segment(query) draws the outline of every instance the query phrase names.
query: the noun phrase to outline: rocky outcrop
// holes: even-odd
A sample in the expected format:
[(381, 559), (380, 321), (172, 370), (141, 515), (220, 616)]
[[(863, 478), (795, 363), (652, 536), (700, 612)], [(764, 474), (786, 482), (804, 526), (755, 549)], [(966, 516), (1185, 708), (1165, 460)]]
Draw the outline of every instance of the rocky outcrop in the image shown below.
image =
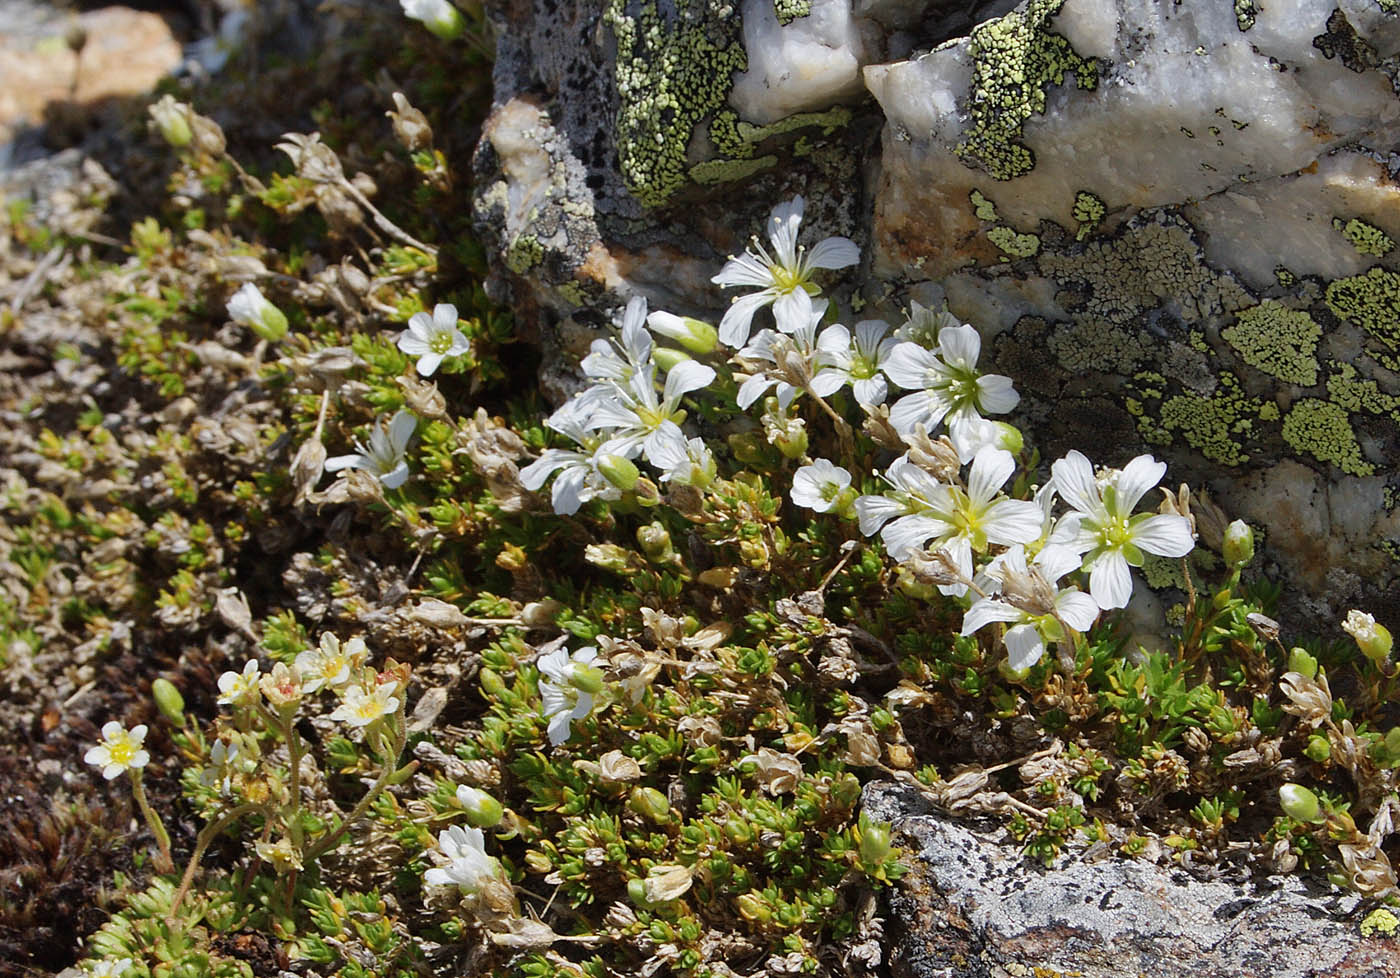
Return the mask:
[(1136, 0), (1035, 0), (967, 5), (907, 0), (585, 1), (575, 5), (501, 6), (496, 106), (478, 155), (479, 218), (517, 298), (550, 336), (637, 292), (680, 313), (717, 317), (727, 300), (707, 281), (722, 258), (741, 247), (774, 202), (803, 192), (812, 235), (843, 234), (861, 243), (868, 261), (832, 284), (840, 300), (896, 320), (909, 301), (940, 302), (979, 328), (997, 369), (1012, 376), (1023, 395), (1021, 420), (1047, 455), (1078, 446), (1113, 464), (1147, 449), (1171, 461), (1174, 479), (1188, 481), (1261, 529), (1270, 570), (1297, 585), (1284, 617), (1316, 627), (1357, 604), (1394, 616), (1400, 516), (1395, 515), (1400, 399), (1400, 6), (1385, 0), (1163, 4)]
[(913, 866), (890, 897), (891, 974), (898, 978), (1020, 978), (1069, 975), (1102, 978), (1148, 975), (1160, 978), (1379, 978), (1397, 973), (1400, 949), (1388, 910), (1372, 916), (1335, 907), (1297, 876), (1279, 876), (1263, 882), (1200, 878), (1182, 870), (1104, 853), (1097, 861), (1083, 853), (1062, 857), (1052, 870), (1037, 870), (1016, 846), (998, 844), (997, 835), (930, 811), (914, 790), (885, 783), (867, 787), (864, 807), (874, 818), (891, 820)]

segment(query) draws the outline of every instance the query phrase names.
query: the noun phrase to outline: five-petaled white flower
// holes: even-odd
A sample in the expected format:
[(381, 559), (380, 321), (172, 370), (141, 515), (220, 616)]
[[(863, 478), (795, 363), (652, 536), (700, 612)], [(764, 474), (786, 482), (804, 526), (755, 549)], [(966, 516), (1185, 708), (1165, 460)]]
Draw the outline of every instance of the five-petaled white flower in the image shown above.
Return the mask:
[(1074, 587), (1060, 589), (1055, 585), (1059, 578), (1080, 566), (1078, 558), (1063, 548), (1043, 550), (1028, 566), (1023, 547), (1017, 544), (992, 561), (978, 583), (993, 585), (983, 589), (997, 592), (997, 596), (984, 597), (976, 601), (965, 614), (962, 635), (967, 636), (994, 622), (1013, 623), (1003, 636), (1010, 667), (1019, 670), (1030, 668), (1043, 657), (1046, 642), (1063, 642), (1065, 626), (1081, 633), (1087, 631), (1098, 617), (1099, 609), (1094, 600)]
[(462, 355), (470, 350), (471, 344), (457, 327), (458, 317), (456, 307), (450, 304), (441, 303), (436, 305), (431, 317), (425, 312), (418, 312), (410, 318), (407, 329), (399, 336), (396, 344), (399, 350), (411, 357), (419, 357), (415, 370), (423, 377), (429, 377), (436, 371), (446, 357)]
[(816, 382), (825, 386), (826, 375), (832, 374), (841, 387), (850, 384), (856, 401), (862, 405), (874, 406), (883, 403), (888, 393), (888, 385), (881, 371), (885, 361), (897, 345), (897, 340), (885, 337), (889, 330), (888, 324), (880, 320), (865, 320), (856, 324), (854, 334), (843, 324), (834, 324), (823, 331), (817, 342), (819, 371)]
[[(967, 479), (967, 488), (945, 485), (918, 469), (904, 457), (892, 464), (886, 475), (898, 490), (893, 499), (865, 496), (855, 501), (862, 531), (869, 535), (886, 520), (898, 516), (880, 532), (889, 554), (901, 562), (930, 539), (950, 555), (965, 580), (973, 579), (972, 552), (984, 552), (990, 544), (1005, 545), (1034, 542), (1042, 533), (1042, 513), (1037, 503), (1003, 497), (999, 491), (1015, 470), (1015, 459), (1005, 451), (987, 445), (975, 455)], [(961, 596), (967, 589), (965, 584), (939, 585), (943, 593)]]
[(226, 705), (251, 705), (256, 703), (260, 696), (260, 667), (257, 660), (248, 660), (241, 672), (227, 671), (221, 674), (217, 682), (220, 694), (216, 702)]
[(810, 280), (815, 269), (843, 269), (859, 262), (859, 249), (850, 239), (833, 236), (822, 240), (809, 251), (796, 243), (805, 204), (800, 195), (793, 200), (775, 207), (768, 221), (768, 236), (773, 248), (771, 256), (754, 235), (750, 249), (741, 255), (732, 257), (711, 281), (724, 287), (739, 286), (756, 287), (759, 291), (736, 297), (726, 311), (719, 325), (719, 340), (732, 347), (742, 347), (748, 339), (753, 315), (762, 307), (773, 304), (775, 313), (789, 305), (796, 321), (803, 317), (817, 288)]
[(353, 685), (346, 688), (342, 702), (330, 715), (330, 719), (356, 727), (363, 727), (394, 713), (400, 705), (400, 700), (393, 694), (397, 688), (397, 683), (376, 684), (372, 689), (366, 690), (362, 685)]
[(438, 852), (447, 859), (446, 865), (427, 870), (424, 874), (424, 883), (431, 886), (456, 886), (466, 895), (476, 895), (485, 883), (499, 876), (500, 868), (497, 860), (485, 852), (484, 836), (480, 828), (453, 825), (441, 832), (438, 839)]
[(146, 725), (138, 725), (127, 731), (119, 721), (108, 721), (101, 729), (102, 740), (98, 745), (88, 750), (84, 756), (84, 762), (102, 768), (103, 777), (111, 781), (125, 771), (138, 770), (149, 762), (150, 755), (142, 746), (148, 729)]
[(386, 489), (396, 489), (408, 479), (409, 469), (405, 456), (408, 444), (417, 426), (417, 418), (406, 409), (399, 409), (386, 426), (378, 422), (371, 431), (368, 445), (356, 440), (355, 445), (358, 452), (326, 459), (323, 469), (332, 472), (347, 468), (361, 469), (377, 477)]
[(827, 459), (820, 458), (794, 472), (790, 497), (795, 504), (819, 512), (828, 512), (836, 503), (838, 498), (851, 484), (851, 474), (847, 469), (835, 465)]
[(766, 329), (761, 331), (735, 356), (756, 366), (762, 361), (773, 365), (754, 370), (740, 386), (736, 399), (737, 406), (746, 410), (768, 390), (774, 388), (780, 408), (785, 411), (804, 388), (810, 388), (818, 397), (833, 393), (844, 383), (839, 375), (829, 374), (818, 381), (818, 351), (816, 343), (816, 329), (828, 306), (827, 300), (818, 300), (801, 308), (790, 306), (775, 307), (775, 317), (780, 331)]
[(583, 647), (570, 654), (566, 649), (558, 649), (539, 658), (537, 666), (541, 676), (538, 685), (542, 700), (541, 715), (548, 719), (547, 732), (552, 745), (562, 744), (569, 739), (571, 721), (586, 717), (593, 709), (594, 695), (602, 689), (602, 671), (592, 664), (598, 656), (595, 647)]
[(660, 439), (654, 450), (650, 461), (661, 471), (660, 481), (703, 488), (711, 484), (717, 475), (717, 465), (710, 450), (700, 437), (686, 438), (677, 430)]
[(363, 638), (355, 637), (343, 643), (332, 633), (327, 632), (322, 635), (318, 648), (304, 650), (297, 655), (294, 664), (303, 682), (302, 691), (308, 695), (324, 688), (336, 688), (344, 685), (349, 681), (352, 669), (363, 663), (367, 657), (367, 649)]
[(945, 423), (956, 441), (967, 439), (963, 430), (981, 420), (984, 414), (1001, 414), (1012, 410), (1020, 400), (1009, 378), (999, 375), (983, 375), (975, 368), (980, 352), (980, 336), (971, 325), (941, 328), (938, 335), (938, 354), (911, 342), (900, 342), (884, 360), (882, 367), (889, 379), (902, 388), (916, 392), (898, 399), (890, 409), (891, 422), (900, 433), (911, 432), (921, 422), (931, 433), (940, 422)]
[(1083, 567), (1090, 575), (1090, 595), (1103, 610), (1126, 607), (1132, 588), (1129, 566), (1142, 566), (1144, 551), (1166, 557), (1184, 557), (1194, 546), (1190, 524), (1183, 516), (1163, 514), (1131, 514), (1140, 499), (1161, 481), (1167, 466), (1148, 455), (1138, 456), (1120, 471), (1112, 469), (1096, 479), (1092, 465), (1084, 455), (1073, 450), (1052, 465), (1052, 478), (1059, 495), (1075, 510), (1061, 519), (1051, 536), (1047, 547), (1064, 547), (1083, 558)]
[[(593, 341), (590, 347), (591, 352), (579, 364), (587, 377), (597, 380), (625, 381), (651, 362), (653, 343), (651, 335), (647, 330), (648, 318), (646, 298), (638, 296), (630, 299), (622, 315), (617, 339), (598, 339)], [(590, 390), (606, 390), (605, 386)]]
[(662, 392), (658, 398), (655, 379), (656, 366), (649, 363), (622, 382), (610, 382), (610, 394), (591, 401), (581, 397), (588, 414), (585, 424), (591, 429), (605, 429), (611, 431), (607, 442), (599, 448), (599, 454), (613, 454), (631, 458), (640, 453), (652, 463), (662, 442), (680, 435), (679, 423), (687, 416), (679, 405), (686, 394), (709, 385), (717, 377), (714, 369), (689, 358), (676, 364), (667, 372)]

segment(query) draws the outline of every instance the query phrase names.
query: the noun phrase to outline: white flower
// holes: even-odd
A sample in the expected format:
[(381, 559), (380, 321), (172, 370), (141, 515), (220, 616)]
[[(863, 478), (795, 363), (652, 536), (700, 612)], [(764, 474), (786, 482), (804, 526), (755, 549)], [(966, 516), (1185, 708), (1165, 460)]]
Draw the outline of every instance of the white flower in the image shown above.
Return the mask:
[(321, 636), (319, 648), (304, 650), (297, 655), (294, 664), (303, 681), (302, 691), (308, 695), (324, 688), (341, 687), (349, 681), (352, 668), (362, 664), (367, 657), (367, 649), (363, 639), (355, 637), (342, 644), (334, 634), (327, 632)]
[[(1029, 669), (1043, 657), (1046, 641), (1058, 642), (1064, 639), (1063, 625), (1082, 633), (1087, 631), (1097, 618), (1099, 608), (1092, 598), (1073, 587), (1060, 589), (1055, 586), (1061, 576), (1080, 567), (1077, 558), (1066, 550), (1044, 551), (1027, 567), (1023, 548), (1018, 545), (1010, 548), (988, 566), (986, 576), (995, 580), (995, 590), (1005, 591), (1007, 596), (980, 598), (965, 613), (962, 632), (965, 637), (993, 622), (1015, 623), (1003, 635), (1010, 667), (1016, 670)], [(1012, 604), (1013, 596), (1020, 604)]]
[(400, 0), (405, 15), (421, 22), (431, 31), (444, 40), (450, 40), (460, 35), (466, 25), (459, 11), (446, 0)]
[(106, 959), (89, 963), (85, 969), (87, 975), (91, 978), (121, 978), (133, 967), (133, 958), (120, 958), (118, 959)]
[(614, 500), (621, 497), (621, 491), (609, 483), (598, 467), (598, 456), (603, 436), (589, 432), (584, 426), (583, 404), (577, 398), (562, 406), (545, 422), (548, 426), (574, 440), (583, 450), (548, 449), (536, 460), (519, 471), (521, 484), (531, 491), (538, 491), (553, 473), (558, 472), (552, 488), (552, 506), (556, 514), (574, 515), (583, 503), (595, 498)]
[(145, 724), (136, 726), (127, 731), (120, 722), (113, 720), (101, 727), (102, 741), (85, 753), (84, 759), (86, 763), (102, 768), (104, 778), (111, 781), (127, 770), (138, 770), (148, 764), (151, 755), (141, 747), (148, 729)]
[(406, 409), (399, 409), (387, 425), (377, 424), (371, 431), (368, 445), (355, 441), (356, 453), (329, 458), (324, 464), (324, 470), (332, 472), (347, 468), (356, 468), (376, 476), (386, 489), (396, 489), (408, 479), (409, 470), (405, 457), (408, 444), (417, 426), (417, 418)]
[(209, 763), (200, 773), (200, 783), (207, 787), (217, 786), (222, 795), (228, 795), (232, 788), (232, 776), (239, 764), (240, 745), (236, 742), (219, 739), (215, 741), (210, 751)]
[(1048, 547), (1065, 547), (1077, 555), (1084, 555), (1083, 566), (1090, 575), (1090, 594), (1102, 610), (1126, 607), (1132, 588), (1129, 566), (1142, 566), (1144, 551), (1166, 557), (1184, 557), (1194, 545), (1189, 522), (1182, 516), (1159, 514), (1131, 514), (1141, 498), (1161, 481), (1167, 466), (1148, 455), (1138, 456), (1120, 471), (1109, 470), (1097, 481), (1090, 461), (1076, 450), (1052, 464), (1053, 481), (1059, 494), (1075, 511), (1060, 520), (1049, 541)]
[(885, 373), (897, 386), (917, 392), (899, 399), (890, 409), (891, 422), (900, 433), (911, 432), (919, 422), (931, 433), (940, 422), (946, 423), (956, 442), (960, 431), (981, 420), (984, 414), (998, 414), (1010, 411), (1020, 400), (1008, 377), (997, 375), (982, 375), (975, 369), (980, 353), (980, 336), (971, 325), (962, 325), (940, 329), (938, 336), (939, 354), (911, 342), (900, 342), (881, 365)]
[(472, 345), (457, 327), (458, 317), (456, 307), (450, 304), (437, 304), (431, 316), (424, 312), (418, 312), (410, 318), (407, 329), (397, 338), (397, 348), (409, 356), (419, 358), (415, 368), (422, 377), (429, 377), (436, 371), (446, 357), (459, 356), (469, 351)]
[(679, 425), (687, 415), (679, 406), (685, 394), (709, 385), (716, 377), (715, 369), (690, 359), (678, 363), (667, 372), (662, 392), (658, 398), (655, 381), (656, 366), (649, 363), (621, 383), (612, 381), (610, 394), (584, 404), (588, 414), (585, 424), (590, 430), (607, 429), (611, 431), (610, 439), (598, 449), (600, 454), (616, 454), (630, 459), (640, 452), (652, 463), (661, 443), (680, 434)]
[[(972, 552), (984, 552), (990, 544), (1005, 545), (1034, 542), (1041, 534), (1041, 509), (1036, 503), (1002, 497), (999, 491), (1015, 470), (1015, 461), (1008, 452), (989, 446), (978, 451), (969, 471), (966, 490), (956, 486), (943, 485), (901, 457), (886, 474), (899, 491), (882, 505), (879, 497), (863, 496), (856, 503), (862, 531), (868, 535), (887, 520), (899, 516), (880, 531), (889, 554), (901, 562), (929, 540), (950, 554), (965, 579), (972, 580)], [(964, 584), (940, 585), (944, 594), (962, 595), (967, 591)]]
[(800, 468), (794, 473), (790, 495), (794, 504), (820, 512), (830, 511), (840, 493), (850, 486), (852, 477), (848, 470), (822, 458)]
[(714, 480), (717, 474), (717, 467), (711, 451), (700, 437), (685, 438), (678, 431), (669, 433), (657, 442), (651, 461), (661, 472), (660, 481), (705, 488)]
[(230, 671), (224, 672), (218, 679), (219, 696), (216, 702), (226, 705), (250, 705), (256, 703), (259, 698), (260, 667), (257, 660), (248, 660), (241, 673)]
[(275, 341), (285, 336), (288, 326), (287, 318), (276, 306), (266, 299), (256, 285), (248, 281), (228, 300), (227, 311), (232, 321), (248, 327), (265, 339)]
[(949, 312), (944, 304), (938, 309), (925, 307), (916, 301), (911, 301), (910, 311), (905, 322), (895, 330), (894, 336), (895, 340), (912, 342), (931, 350), (937, 343), (938, 332), (945, 327), (956, 327), (961, 325), (960, 321)]
[(446, 865), (427, 870), (424, 875), (424, 883), (431, 886), (456, 886), (466, 895), (476, 895), (484, 884), (497, 877), (500, 871), (499, 862), (485, 852), (484, 835), (479, 828), (453, 825), (439, 834), (438, 852), (448, 860)]
[(346, 688), (342, 702), (330, 715), (330, 719), (348, 724), (353, 727), (364, 727), (397, 711), (401, 701), (393, 694), (397, 688), (397, 683), (376, 684), (370, 691), (357, 684)]
[(166, 94), (148, 107), (148, 112), (161, 135), (172, 146), (178, 148), (187, 146), (193, 141), (193, 133), (189, 120), (190, 107), (175, 100), (172, 95)]
[(595, 339), (590, 347), (591, 351), (579, 364), (587, 377), (600, 380), (625, 381), (651, 362), (653, 342), (646, 328), (648, 322), (647, 303), (644, 297), (633, 297), (625, 308), (620, 325), (620, 335), (618, 340)]
[(816, 343), (816, 329), (828, 306), (827, 300), (817, 300), (800, 309), (790, 306), (775, 306), (775, 315), (780, 331), (764, 329), (736, 355), (740, 360), (768, 362), (773, 366), (754, 370), (740, 386), (736, 399), (737, 405), (745, 410), (769, 389), (776, 386), (776, 395), (781, 409), (786, 410), (803, 387), (810, 387), (817, 396), (833, 393), (843, 383), (838, 375), (829, 376), (817, 384), (818, 354)]
[(817, 361), (821, 368), (816, 383), (829, 386), (826, 375), (832, 374), (839, 387), (850, 384), (857, 403), (872, 406), (884, 403), (888, 390), (886, 379), (881, 372), (884, 363), (898, 342), (884, 335), (890, 330), (888, 324), (879, 320), (866, 320), (856, 324), (854, 335), (844, 325), (834, 324), (823, 331), (817, 342), (818, 356)]
[(647, 325), (653, 332), (676, 341), (687, 350), (698, 355), (705, 355), (714, 351), (718, 342), (716, 328), (709, 323), (690, 317), (682, 317), (665, 311), (654, 311), (647, 316)]
[(753, 315), (759, 309), (773, 303), (775, 315), (786, 306), (796, 318), (805, 315), (816, 287), (810, 280), (815, 269), (841, 269), (859, 262), (859, 248), (845, 237), (828, 237), (808, 251), (796, 244), (805, 203), (801, 196), (774, 208), (768, 223), (768, 237), (773, 247), (771, 256), (754, 236), (750, 249), (741, 255), (732, 257), (711, 281), (724, 287), (739, 286), (756, 287), (759, 291), (735, 297), (719, 324), (719, 340), (732, 347), (742, 347), (748, 339)]
[(541, 715), (548, 719), (547, 732), (552, 744), (557, 745), (569, 740), (571, 721), (585, 717), (593, 710), (594, 695), (602, 688), (602, 672), (592, 664), (598, 656), (594, 647), (584, 647), (571, 654), (566, 649), (558, 649), (540, 658), (536, 664), (542, 677), (538, 684), (542, 700)]

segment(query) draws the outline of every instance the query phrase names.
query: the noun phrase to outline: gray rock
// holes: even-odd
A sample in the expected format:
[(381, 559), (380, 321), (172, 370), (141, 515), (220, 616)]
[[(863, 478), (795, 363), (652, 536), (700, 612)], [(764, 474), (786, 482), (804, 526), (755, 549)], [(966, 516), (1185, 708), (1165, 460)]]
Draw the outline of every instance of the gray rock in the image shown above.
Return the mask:
[(1393, 937), (1360, 934), (1358, 914), (1343, 914), (1334, 901), (1295, 876), (1236, 881), (1200, 879), (1184, 870), (1113, 857), (1091, 862), (1077, 855), (1063, 856), (1051, 870), (1025, 860), (1017, 846), (1000, 844), (995, 833), (932, 812), (916, 790), (887, 783), (867, 786), (864, 809), (874, 818), (893, 822), (900, 843), (910, 849), (914, 868), (895, 887), (889, 912), (890, 969), (895, 978), (1021, 978), (1068, 975), (1097, 978), (1149, 975), (1155, 978), (1385, 978), (1400, 973), (1400, 945)]
[[(896, 320), (910, 300), (941, 302), (983, 332), (989, 367), (1012, 376), (1023, 395), (1018, 420), (1048, 457), (1077, 446), (1109, 465), (1148, 450), (1171, 462), (1171, 480), (1189, 482), (1262, 531), (1262, 569), (1293, 584), (1283, 623), (1315, 631), (1360, 605), (1400, 628), (1400, 495), (1400, 248), (1400, 5), (1374, 0), (1165, 4), (1138, 0), (1040, 0), (963, 4), (914, 0), (696, 0), (586, 0), (574, 6), (500, 4), (496, 107), (478, 155), (478, 213), (512, 297), (543, 337), (604, 322), (600, 314), (638, 293), (674, 312), (718, 318), (728, 298), (707, 281), (725, 256), (742, 248), (773, 204), (802, 192), (808, 201), (807, 235), (846, 234), (864, 247), (867, 263), (829, 281), (839, 302)], [(875, 101), (859, 99), (856, 72)]]

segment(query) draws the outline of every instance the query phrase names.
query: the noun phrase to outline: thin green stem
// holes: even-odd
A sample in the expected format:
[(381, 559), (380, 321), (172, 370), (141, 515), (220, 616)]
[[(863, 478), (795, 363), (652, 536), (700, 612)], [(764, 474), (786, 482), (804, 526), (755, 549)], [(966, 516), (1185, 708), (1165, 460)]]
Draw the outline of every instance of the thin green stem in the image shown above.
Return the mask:
[(388, 785), (390, 780), (397, 772), (397, 760), (402, 755), (407, 737), (407, 731), (401, 713), (394, 716), (392, 751), (385, 753), (383, 771), (365, 795), (340, 825), (307, 850), (303, 859), (304, 865), (312, 862), (332, 849), (347, 831), (352, 823), (363, 817), (373, 803)]
[(156, 840), (158, 848), (157, 869), (161, 874), (174, 873), (174, 866), (169, 835), (162, 821), (150, 806), (144, 788), (140, 771), (136, 769), (130, 769), (133, 796)]
[(196, 869), (214, 838), (237, 819), (258, 810), (261, 806), (250, 803), (246, 803), (231, 810), (219, 819), (206, 825), (197, 836), (194, 850), (187, 865), (167, 916), (168, 922), (173, 920), (192, 882)]

